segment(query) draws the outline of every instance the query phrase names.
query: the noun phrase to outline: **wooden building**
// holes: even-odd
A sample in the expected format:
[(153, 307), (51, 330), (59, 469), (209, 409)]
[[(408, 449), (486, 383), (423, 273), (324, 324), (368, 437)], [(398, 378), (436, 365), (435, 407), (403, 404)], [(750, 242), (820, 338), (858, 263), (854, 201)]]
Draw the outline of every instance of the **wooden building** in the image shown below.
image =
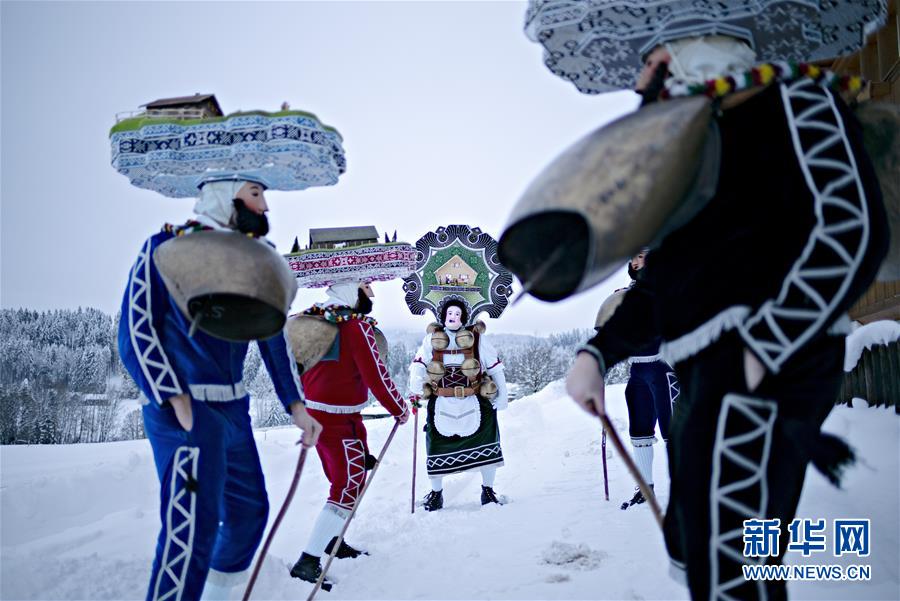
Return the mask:
[(354, 226), (352, 227), (318, 228), (310, 229), (309, 238), (309, 249), (325, 249), (344, 248), (378, 243), (378, 232), (374, 226)]
[(202, 118), (218, 117), (223, 116), (223, 112), (214, 94), (197, 94), (190, 96), (159, 99), (141, 106), (145, 109), (145, 115), (149, 117)]

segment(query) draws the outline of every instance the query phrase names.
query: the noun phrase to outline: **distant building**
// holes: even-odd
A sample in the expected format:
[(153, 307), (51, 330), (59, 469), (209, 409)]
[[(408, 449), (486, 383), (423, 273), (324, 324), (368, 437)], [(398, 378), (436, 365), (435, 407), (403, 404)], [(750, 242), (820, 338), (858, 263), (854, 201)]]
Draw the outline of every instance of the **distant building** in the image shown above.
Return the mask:
[(143, 105), (147, 116), (153, 116), (170, 117), (182, 115), (186, 118), (206, 118), (223, 116), (223, 112), (214, 94), (198, 94), (191, 96), (159, 99)]
[(359, 246), (378, 243), (378, 232), (374, 226), (354, 226), (352, 227), (320, 228), (310, 229), (309, 249), (331, 249)]
[(134, 111), (128, 111), (117, 114), (117, 122), (126, 119), (137, 118), (196, 119), (203, 119), (223, 116), (224, 114), (214, 94), (198, 94), (191, 96), (157, 99), (140, 107), (144, 110)]

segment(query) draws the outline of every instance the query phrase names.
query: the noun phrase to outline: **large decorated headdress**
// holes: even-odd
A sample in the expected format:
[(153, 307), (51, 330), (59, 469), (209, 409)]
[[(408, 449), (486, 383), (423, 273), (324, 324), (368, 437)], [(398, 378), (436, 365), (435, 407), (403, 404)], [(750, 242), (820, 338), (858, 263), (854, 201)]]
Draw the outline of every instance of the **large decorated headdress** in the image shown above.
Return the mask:
[(491, 317), (499, 317), (508, 304), (508, 298), (511, 293), (512, 275), (500, 262), (497, 255), (497, 242), (478, 228), (465, 225), (449, 225), (427, 233), (416, 242), (416, 254), (415, 273), (403, 279), (407, 305), (413, 314), (420, 315), (429, 309), (439, 321), (446, 305), (452, 301), (460, 302), (467, 310), (468, 322), (473, 323), (480, 312), (485, 312)]
[(525, 30), (530, 39), (544, 45), (544, 63), (555, 74), (573, 83), (581, 92), (591, 94), (634, 88), (643, 56), (657, 46), (677, 39), (708, 35), (728, 36), (742, 40), (752, 48), (760, 62), (808, 61), (835, 57), (853, 52), (863, 46), (866, 35), (884, 23), (887, 13), (885, 0), (673, 0), (530, 0), (526, 15)]
[(311, 229), (309, 247), (301, 250), (296, 242), (292, 253), (285, 256), (300, 288), (321, 288), (343, 283), (368, 283), (406, 277), (415, 269), (416, 252), (410, 244), (396, 241), (396, 233), (393, 241), (378, 242), (378, 233), (374, 226)]
[(121, 120), (110, 130), (112, 166), (136, 187), (152, 190), (169, 197), (197, 197), (200, 185), (217, 180), (244, 180), (257, 182), (269, 189), (288, 191), (335, 184), (346, 167), (341, 135), (333, 128), (322, 124), (315, 115), (300, 111), (284, 110), (272, 113), (263, 111), (241, 112), (223, 116), (213, 95), (199, 95), (192, 97), (165, 99), (145, 105), (146, 111)]

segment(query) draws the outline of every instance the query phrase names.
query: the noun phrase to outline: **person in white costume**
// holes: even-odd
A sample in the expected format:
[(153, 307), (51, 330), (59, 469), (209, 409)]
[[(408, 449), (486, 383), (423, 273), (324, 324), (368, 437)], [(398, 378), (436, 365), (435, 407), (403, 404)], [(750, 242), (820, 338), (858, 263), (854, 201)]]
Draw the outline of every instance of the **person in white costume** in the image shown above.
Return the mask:
[(443, 477), (448, 474), (478, 469), (482, 475), (481, 504), (501, 503), (493, 489), (496, 469), (504, 464), (496, 413), (509, 405), (503, 365), (494, 346), (483, 337), (484, 324), (480, 322), (469, 328), (463, 326), (468, 321), (468, 309), (462, 300), (450, 299), (440, 307), (441, 323), (432, 324), (410, 368), (410, 391), (422, 391), (412, 398), (427, 401), (426, 439), (427, 457), (426, 465), (432, 489), (424, 500), (424, 507), (428, 512), (443, 508)]

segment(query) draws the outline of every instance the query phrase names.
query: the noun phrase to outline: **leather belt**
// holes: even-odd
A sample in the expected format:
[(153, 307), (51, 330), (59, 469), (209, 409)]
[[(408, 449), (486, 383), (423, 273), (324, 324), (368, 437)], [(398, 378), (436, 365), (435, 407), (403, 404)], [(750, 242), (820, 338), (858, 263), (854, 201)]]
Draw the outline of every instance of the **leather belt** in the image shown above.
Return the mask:
[(477, 389), (472, 387), (454, 386), (456, 387), (437, 388), (436, 391), (437, 396), (444, 397), (449, 397), (462, 398), (477, 394)]

